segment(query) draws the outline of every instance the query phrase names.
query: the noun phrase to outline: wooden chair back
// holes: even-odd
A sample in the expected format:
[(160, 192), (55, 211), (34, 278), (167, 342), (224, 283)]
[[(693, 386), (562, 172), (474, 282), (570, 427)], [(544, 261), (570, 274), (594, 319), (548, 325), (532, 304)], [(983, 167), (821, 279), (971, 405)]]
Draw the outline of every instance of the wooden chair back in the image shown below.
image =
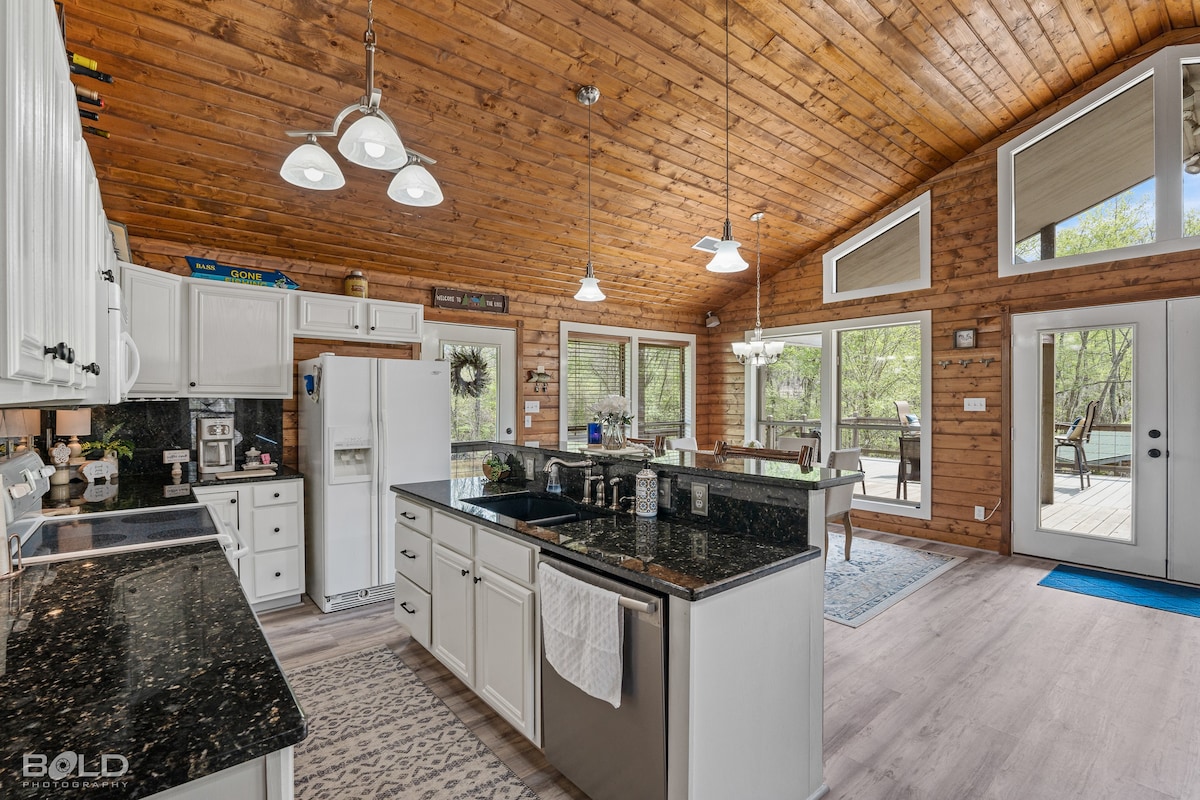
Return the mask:
[(810, 467), (815, 454), (815, 448), (805, 447), (798, 450), (787, 450), (767, 448), (755, 448), (732, 445), (724, 441), (717, 441), (713, 454), (719, 458), (752, 458), (790, 462)]
[(677, 438), (671, 438), (667, 440), (667, 445), (669, 449), (678, 450), (687, 450), (694, 451), (699, 450), (697, 440), (693, 437), (679, 437)]
[(662, 454), (666, 449), (667, 436), (663, 435), (656, 435), (652, 437), (627, 437), (626, 442), (633, 444), (641, 444), (652, 448), (656, 454)]

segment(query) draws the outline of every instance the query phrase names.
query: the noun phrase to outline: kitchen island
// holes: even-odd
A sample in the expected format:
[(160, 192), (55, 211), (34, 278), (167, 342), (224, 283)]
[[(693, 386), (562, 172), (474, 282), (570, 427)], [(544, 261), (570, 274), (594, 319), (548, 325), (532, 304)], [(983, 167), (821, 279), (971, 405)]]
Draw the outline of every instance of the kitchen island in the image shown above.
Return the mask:
[(22, 574), (0, 583), (0, 766), (0, 796), (15, 798), (197, 798), (223, 796), (283, 800), (292, 796), (292, 746), (305, 738), (307, 723), (222, 550), (214, 541), (31, 565)]
[[(458, 551), (470, 555), (470, 540), (461, 530), (475, 531), (475, 560), (457, 559), (445, 574), (487, 583), (494, 566), (482, 560), (480, 544), (504, 537), (593, 571), (664, 595), (667, 603), (666, 794), (667, 800), (726, 800), (731, 797), (807, 800), (825, 795), (822, 761), (823, 558), (809, 540), (824, 527), (823, 492), (828, 486), (857, 481), (859, 475), (751, 459), (725, 459), (677, 453), (650, 461), (662, 481), (670, 481), (663, 500), (674, 512), (647, 519), (590, 505), (586, 518), (545, 527), (508, 516), (469, 500), (532, 492), (535, 497), (544, 495), (543, 463), (554, 456), (578, 462), (583, 454), (504, 446), (517, 465), (533, 458), (532, 479), (495, 484), (474, 477), (395, 486), (402, 537), (431, 528), (434, 561), (439, 558), (439, 525), (463, 543)], [(406, 623), (423, 601), (433, 603), (433, 653), (454, 670), (475, 657), (469, 646), (449, 659), (438, 644), (437, 626), (442, 618), (436, 592), (416, 595), (396, 617)], [(642, 463), (588, 452), (623, 495), (632, 494), (631, 477)], [(707, 516), (692, 515), (686, 502), (693, 483), (703, 483), (711, 493)], [(430, 556), (424, 546), (403, 547), (397, 542), (398, 566), (412, 575), (419, 560)], [(564, 494), (582, 497), (582, 470), (562, 469)], [(539, 628), (533, 619), (533, 635), (524, 634), (526, 665), (536, 664)], [(503, 714), (510, 703), (472, 687)], [(532, 678), (537, 670), (510, 665), (510, 672)]]

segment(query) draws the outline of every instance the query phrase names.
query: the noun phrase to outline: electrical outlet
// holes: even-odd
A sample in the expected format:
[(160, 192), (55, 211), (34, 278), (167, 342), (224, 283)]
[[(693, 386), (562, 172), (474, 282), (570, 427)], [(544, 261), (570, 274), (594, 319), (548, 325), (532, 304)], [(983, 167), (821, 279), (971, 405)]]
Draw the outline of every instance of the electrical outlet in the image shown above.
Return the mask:
[(974, 517), (976, 521), (983, 521), (985, 516), (985, 507), (978, 505), (974, 507)]
[(540, 401), (535, 400), (533, 401), (526, 400), (524, 403), (524, 413), (529, 414), (540, 413)]
[(708, 516), (709, 510), (709, 486), (703, 483), (693, 482), (691, 486), (691, 509), (693, 514), (704, 516)]
[(524, 458), (524, 468), (526, 479), (532, 479), (534, 476), (534, 458), (532, 456)]
[(532, 427), (532, 419), (531, 415), (524, 415), (524, 428), (528, 428)]

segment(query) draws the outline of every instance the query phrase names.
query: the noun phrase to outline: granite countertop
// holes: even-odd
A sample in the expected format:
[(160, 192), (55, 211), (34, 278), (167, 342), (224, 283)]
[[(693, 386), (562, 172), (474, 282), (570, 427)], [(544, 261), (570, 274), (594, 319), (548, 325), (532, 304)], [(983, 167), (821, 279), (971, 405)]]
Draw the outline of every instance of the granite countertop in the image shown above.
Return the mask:
[[(600, 518), (560, 524), (545, 529), (466, 502), (462, 499), (526, 491), (523, 483), (492, 484), (480, 476), (391, 486), (394, 492), (441, 507), (462, 516), (473, 518), (532, 542), (548, 552), (569, 559), (628, 582), (691, 601), (702, 599), (822, 555), (819, 548), (809, 546), (804, 535), (791, 540), (768, 540), (744, 531), (731, 531), (704, 524), (690, 515), (638, 518), (629, 513), (607, 512)], [(793, 509), (778, 509), (779, 514), (795, 513)], [(538, 494), (532, 481), (527, 487)]]
[(195, 462), (182, 464), (183, 474), (177, 484), (171, 476), (169, 466), (165, 465), (161, 473), (145, 474), (120, 473), (108, 482), (87, 483), (82, 480), (73, 480), (69, 485), (51, 486), (51, 490), (43, 497), (42, 512), (63, 511), (77, 507), (79, 513), (126, 510), (195, 502), (191, 489), (195, 486), (226, 486), (251, 482), (285, 480), (304, 478), (301, 472), (280, 464), (272, 475), (252, 477), (238, 474), (236, 478), (219, 479), (212, 475), (199, 476)]
[[(0, 584), (0, 757), (0, 796), (16, 798), (139, 798), (293, 745), (306, 737), (307, 723), (219, 545), (208, 542), (29, 566), (21, 575)], [(45, 754), (52, 764), (60, 753), (82, 754), (87, 773), (97, 772), (103, 753), (128, 759), (128, 771), (116, 777), (80, 779), (78, 766), (58, 783), (36, 785), (22, 776), (25, 754)], [(111, 768), (119, 771), (120, 761), (112, 759)]]

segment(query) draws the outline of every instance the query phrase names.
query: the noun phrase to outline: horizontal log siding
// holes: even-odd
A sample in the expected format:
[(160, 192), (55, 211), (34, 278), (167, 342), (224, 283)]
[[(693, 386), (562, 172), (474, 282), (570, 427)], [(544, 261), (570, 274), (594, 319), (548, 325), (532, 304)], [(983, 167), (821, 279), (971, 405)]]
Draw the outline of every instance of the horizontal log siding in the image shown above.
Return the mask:
[[(854, 523), (877, 530), (1010, 553), (1010, 446), (1009, 387), (1011, 314), (1026, 312), (1200, 295), (1200, 253), (1184, 252), (1008, 278), (997, 277), (997, 147), (1121, 72), (1113, 68), (1003, 137), (962, 160), (838, 240), (848, 238), (928, 189), (932, 193), (932, 289), (873, 299), (822, 304), (822, 249), (764, 281), (762, 292), (764, 328), (928, 310), (932, 319), (932, 418), (925, 421), (926, 435), (932, 434), (932, 458), (929, 466), (931, 519), (926, 521), (886, 514), (855, 512)], [(745, 402), (744, 372), (729, 349), (754, 323), (753, 294), (718, 309), (724, 324), (709, 336), (709, 361), (699, 370), (711, 379), (701, 384), (699, 436), (701, 441), (742, 439)], [(977, 328), (977, 348), (966, 351), (953, 349), (953, 330)], [(986, 412), (963, 412), (963, 397), (986, 397)], [(1000, 500), (1000, 510), (987, 522), (974, 521), (975, 504), (991, 509)], [(1188, 37), (1164, 36), (1156, 46), (1197, 40), (1194, 30)], [(955, 362), (962, 357), (976, 361), (964, 368)], [(935, 363), (940, 360), (952, 361), (945, 370)], [(985, 368), (978, 359), (997, 359)]]

